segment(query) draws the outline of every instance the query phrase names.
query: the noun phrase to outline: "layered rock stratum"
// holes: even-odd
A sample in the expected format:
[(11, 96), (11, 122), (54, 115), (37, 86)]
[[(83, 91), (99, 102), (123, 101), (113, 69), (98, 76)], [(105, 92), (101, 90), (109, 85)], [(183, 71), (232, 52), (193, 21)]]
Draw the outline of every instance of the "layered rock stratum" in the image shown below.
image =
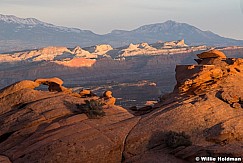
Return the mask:
[[(114, 48), (107, 44), (101, 44), (90, 47), (82, 47), (77, 46), (73, 48), (51, 46), (39, 49), (22, 51), (18, 52), (13, 52), (5, 54), (0, 54), (0, 89), (12, 83), (22, 80), (28, 79), (33, 80), (37, 78), (49, 78), (55, 76), (57, 76), (65, 80), (65, 86), (87, 89), (87, 88), (95, 90), (105, 89), (104, 87), (111, 87), (118, 99), (117, 104), (128, 107), (135, 104), (143, 105), (148, 100), (156, 100), (161, 93), (171, 91), (175, 82), (174, 79), (174, 64), (186, 63), (189, 57), (195, 53), (210, 48), (205, 46), (187, 46), (184, 40), (165, 42), (158, 42), (154, 44), (143, 43), (137, 44), (131, 44), (131, 46), (126, 46), (118, 48)], [(156, 86), (149, 90), (150, 85), (145, 84), (143, 87), (140, 83), (144, 81), (152, 83), (156, 82)], [(126, 89), (129, 90), (128, 87), (133, 91), (122, 91)], [(140, 93), (139, 97), (135, 96)], [(164, 76), (162, 80), (160, 76)], [(172, 83), (169, 85), (164, 83)], [(140, 85), (139, 87), (134, 86), (136, 85)], [(165, 76), (163, 74), (170, 74)], [(125, 89), (120, 89), (126, 87)]]
[[(97, 97), (81, 97), (71, 90), (67, 91), (51, 89), (44, 91), (34, 90), (41, 84), (45, 84), (52, 88), (53, 83), (60, 87), (64, 83), (57, 78), (21, 81), (5, 88), (0, 91), (0, 140), (0, 159), (9, 162), (194, 162), (196, 157), (209, 156), (209, 157), (236, 158), (243, 158), (243, 120), (243, 95), (242, 84), (243, 60), (239, 58), (226, 58), (220, 51), (212, 50), (198, 55), (197, 65), (177, 65), (176, 70), (177, 83), (172, 93), (164, 95), (158, 103), (153, 106), (149, 112), (137, 117), (133, 110), (128, 110), (112, 105), (104, 109), (105, 115), (98, 118), (92, 119), (86, 114), (78, 112), (78, 107), (90, 100), (97, 100)], [(112, 92), (107, 92), (106, 96), (110, 96)]]
[[(123, 59), (127, 57), (136, 56), (154, 56), (170, 54), (179, 54), (187, 52), (199, 51), (209, 49), (205, 46), (193, 46), (189, 47), (189, 46), (185, 44), (184, 40), (177, 41), (165, 42), (160, 42), (153, 44), (144, 43), (136, 44), (131, 44), (127, 47), (114, 48), (110, 45), (106, 44), (102, 44), (94, 46), (82, 48), (78, 46), (72, 49), (65, 47), (57, 47), (51, 46), (39, 49), (33, 50), (28, 50), (6, 54), (0, 54), (0, 63), (11, 62), (15, 62), (26, 61), (31, 62), (46, 61), (50, 61), (55, 63), (64, 64), (64, 66), (66, 62), (71, 62), (80, 58), (88, 62), (90, 59), (96, 60), (102, 58), (111, 58), (117, 60)], [(78, 63), (69, 66), (73, 67), (84, 67), (87, 65), (77, 62)]]

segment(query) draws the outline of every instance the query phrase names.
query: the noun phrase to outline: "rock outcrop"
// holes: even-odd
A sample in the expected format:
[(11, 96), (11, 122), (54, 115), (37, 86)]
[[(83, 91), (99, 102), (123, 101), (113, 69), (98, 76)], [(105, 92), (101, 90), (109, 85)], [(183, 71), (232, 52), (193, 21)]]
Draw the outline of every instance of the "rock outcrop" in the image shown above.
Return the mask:
[[(198, 65), (178, 65), (176, 68), (176, 76), (177, 84), (174, 91), (178, 91), (180, 93), (194, 94), (198, 94), (203, 93), (211, 89), (220, 88), (221, 84), (225, 84), (232, 80), (239, 85), (241, 81), (240, 77), (242, 76), (243, 66), (243, 59), (239, 58), (226, 58), (222, 52), (215, 50), (211, 51), (205, 52), (198, 55), (201, 60)], [(241, 91), (241, 87), (240, 88)]]
[(218, 50), (214, 50), (216, 49), (205, 52), (202, 53), (197, 55), (200, 59), (213, 58), (219, 58), (226, 59), (226, 57), (224, 53)]
[(0, 91), (0, 98), (4, 98), (2, 97), (7, 96), (14, 93), (19, 91), (23, 89), (33, 89), (39, 86), (39, 83), (33, 81), (27, 80), (22, 80), (24, 81), (17, 82), (1, 90)]
[(56, 92), (54, 91), (61, 92), (72, 93), (72, 91), (70, 89), (66, 88), (63, 86), (62, 87), (63, 81), (60, 79), (55, 77), (55, 78), (40, 79), (36, 79), (35, 82), (39, 84), (47, 85), (48, 86), (48, 90), (52, 92)]
[(103, 95), (102, 99), (107, 106), (110, 106), (115, 105), (116, 100), (117, 99), (112, 96), (112, 92), (110, 91), (105, 91), (103, 94)]
[[(219, 157), (231, 157), (243, 158), (243, 151), (242, 147), (243, 143), (242, 134), (243, 125), (242, 118), (243, 118), (242, 99), (243, 59), (225, 58), (224, 55), (220, 55), (216, 58), (211, 56), (207, 57), (203, 57), (201, 64), (197, 65), (187, 65), (177, 66), (176, 73), (177, 84), (173, 92), (164, 96), (162, 101), (156, 105), (157, 109), (143, 117), (130, 133), (127, 139), (125, 149), (124, 155), (126, 162), (144, 162), (151, 160), (151, 156), (165, 160), (172, 155), (187, 161), (194, 162), (196, 157), (204, 156)], [(183, 132), (190, 137), (192, 145), (186, 146), (179, 146), (175, 148), (168, 147), (166, 135), (172, 131), (178, 133)], [(174, 137), (174, 142), (179, 142), (185, 140), (176, 140)], [(207, 59), (207, 64), (204, 63)]]
[(33, 88), (39, 84), (48, 84), (53, 83), (61, 85), (63, 82), (59, 78), (37, 79), (36, 82), (30, 81), (23, 81), (1, 90), (0, 97), (0, 159), (8, 162), (8, 157), (11, 162), (121, 162), (122, 158), (122, 153), (124, 149), (124, 144), (126, 137), (130, 131), (138, 121), (140, 117), (135, 117), (123, 108), (113, 105), (108, 109), (104, 109), (105, 115), (98, 119), (90, 119), (77, 108), (77, 105), (83, 105), (86, 100), (90, 100), (90, 98), (81, 98), (75, 97), (70, 94), (57, 91), (55, 92), (49, 92), (34, 90)]

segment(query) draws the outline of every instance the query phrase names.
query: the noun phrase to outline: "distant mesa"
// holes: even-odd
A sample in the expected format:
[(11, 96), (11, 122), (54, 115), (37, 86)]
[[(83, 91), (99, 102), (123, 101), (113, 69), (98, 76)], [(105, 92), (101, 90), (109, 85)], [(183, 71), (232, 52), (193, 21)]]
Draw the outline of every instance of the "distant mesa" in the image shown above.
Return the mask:
[(192, 51), (202, 50), (206, 50), (208, 48), (205, 46), (194, 46), (189, 47), (185, 42), (183, 38), (182, 40), (166, 42), (159, 42), (151, 44), (145, 43), (135, 44), (131, 44), (127, 47), (121, 50), (119, 56), (120, 57), (127, 57), (141, 55), (152, 55), (171, 54), (184, 53), (188, 53)]
[(188, 47), (187, 43), (186, 45), (184, 39), (181, 40), (175, 41), (165, 42), (159, 41), (153, 44), (151, 44), (151, 46), (157, 49), (169, 48), (184, 47)]
[(142, 49), (151, 50), (156, 50), (156, 49), (152, 47), (147, 43), (142, 43), (140, 44), (139, 44), (138, 48)]
[(78, 57), (89, 59), (93, 58), (97, 58), (97, 55), (95, 54), (90, 53), (90, 52), (85, 50), (78, 46), (76, 47), (72, 50), (72, 53)]
[(104, 54), (105, 53), (111, 50), (113, 50), (112, 46), (111, 45), (103, 44), (101, 45), (96, 45), (94, 53)]
[(83, 48), (86, 50), (90, 52), (91, 53), (97, 54), (98, 55), (102, 55), (109, 51), (113, 49), (111, 45), (105, 44), (97, 44), (99, 45)]
[(58, 63), (57, 64), (69, 67), (92, 67), (96, 62), (96, 60), (95, 59), (81, 58), (77, 57), (79, 58), (74, 58), (70, 60), (62, 61), (54, 61), (54, 63)]
[(66, 47), (51, 46), (39, 49), (33, 50), (28, 50), (14, 53), (4, 54), (0, 54), (0, 62), (15, 62), (26, 61), (30, 62), (41, 61), (49, 61), (71, 67), (89, 67), (93, 65), (97, 59), (108, 58), (121, 60), (125, 57), (128, 57), (144, 55), (149, 55), (153, 56), (156, 55), (173, 54), (190, 52), (192, 51), (205, 50), (208, 48), (205, 46), (191, 46), (186, 45), (184, 40), (180, 40), (176, 41), (167, 42), (150, 44), (145, 42), (137, 44), (131, 44), (127, 46), (118, 48), (114, 48), (110, 45), (106, 44), (101, 44), (94, 46), (81, 48), (80, 46), (75, 46), (77, 47), (71, 49)]
[[(151, 44), (144, 42), (136, 44), (132, 43), (126, 46), (115, 48), (108, 44), (99, 44), (94, 46), (81, 48), (79, 45), (73, 48), (69, 48), (61, 46), (50, 46), (39, 49), (32, 50), (28, 50), (17, 52), (13, 52), (2, 54), (0, 56), (0, 63), (16, 63), (25, 62), (29, 63), (34, 62), (39, 62), (46, 61), (69, 67), (76, 67), (74, 68), (83, 67), (90, 67), (94, 65), (97, 60), (105, 59), (116, 60), (125, 60), (130, 57), (145, 56), (157, 56), (164, 55), (192, 53), (199, 51), (206, 51), (214, 48), (203, 45), (195, 46), (190, 46), (186, 44), (184, 39), (181, 40), (165, 42), (159, 41)], [(219, 55), (224, 58), (226, 57), (220, 52), (216, 52), (216, 50), (212, 50), (212, 52), (208, 52), (200, 54), (198, 59), (195, 60), (200, 64), (202, 58), (210, 56), (212, 57), (216, 57)], [(243, 48), (243, 47), (234, 46), (232, 47), (220, 48), (226, 50), (235, 49), (239, 49)]]
[(188, 47), (188, 45), (186, 45), (184, 40), (179, 40), (177, 41), (165, 42), (161, 45), (164, 45), (160, 48), (166, 48), (181, 47)]

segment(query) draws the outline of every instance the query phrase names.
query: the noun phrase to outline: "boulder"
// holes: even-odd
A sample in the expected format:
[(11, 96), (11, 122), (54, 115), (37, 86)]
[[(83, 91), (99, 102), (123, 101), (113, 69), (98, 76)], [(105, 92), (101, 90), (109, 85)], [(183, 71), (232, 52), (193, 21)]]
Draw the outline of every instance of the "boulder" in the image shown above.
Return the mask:
[(204, 52), (200, 54), (197, 54), (197, 55), (200, 59), (213, 58), (219, 58), (226, 59), (227, 58), (225, 54), (222, 52), (218, 50), (214, 50), (216, 49), (212, 50), (209, 51), (205, 52)]
[(53, 78), (44, 78), (36, 79), (35, 82), (40, 84), (49, 85), (51, 83), (55, 83), (59, 85), (62, 85), (63, 83), (63, 81), (59, 78), (55, 77)]
[(225, 67), (229, 65), (223, 60), (221, 59), (223, 58), (204, 58), (206, 59), (202, 59), (199, 64), (204, 65), (215, 65), (221, 67)]
[(113, 97), (112, 94), (112, 92), (110, 91), (106, 91), (103, 93), (103, 97), (105, 97), (109, 98)]
[(116, 100), (117, 99), (112, 96), (112, 92), (110, 91), (105, 91), (103, 94), (102, 98), (101, 98), (107, 107), (108, 106), (115, 105)]
[(96, 96), (94, 93), (89, 90), (84, 89), (80, 91), (79, 94), (81, 97), (91, 97)]
[(24, 81), (20, 81), (13, 84), (0, 90), (0, 98), (1, 98), (8, 95), (21, 90), (24, 89), (33, 89), (39, 86), (39, 83), (31, 81), (32, 80), (22, 80)]

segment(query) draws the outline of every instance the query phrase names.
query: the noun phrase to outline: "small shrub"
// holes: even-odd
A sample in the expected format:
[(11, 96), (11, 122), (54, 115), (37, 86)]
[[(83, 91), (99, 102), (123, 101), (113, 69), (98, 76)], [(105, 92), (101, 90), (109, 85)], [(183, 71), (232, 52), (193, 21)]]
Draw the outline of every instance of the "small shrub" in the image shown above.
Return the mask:
[(180, 132), (178, 133), (176, 132), (171, 131), (169, 132), (165, 135), (165, 142), (167, 146), (172, 148), (176, 148), (180, 146), (188, 146), (192, 145), (192, 143), (190, 139), (190, 136), (185, 134), (185, 132)]
[(99, 118), (103, 116), (105, 116), (105, 112), (103, 110), (104, 103), (99, 100), (87, 100), (85, 101), (86, 103), (82, 105), (77, 105), (77, 108), (82, 112), (80, 113), (84, 113), (90, 118)]

